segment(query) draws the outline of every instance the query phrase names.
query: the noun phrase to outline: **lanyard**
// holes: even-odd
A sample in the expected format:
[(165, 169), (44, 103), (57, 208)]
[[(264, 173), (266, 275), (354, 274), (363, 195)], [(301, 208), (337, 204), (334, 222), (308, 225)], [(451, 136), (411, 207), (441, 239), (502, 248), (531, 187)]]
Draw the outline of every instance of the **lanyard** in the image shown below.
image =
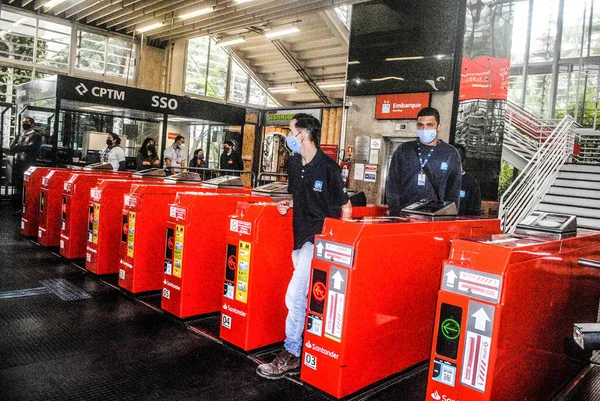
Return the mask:
[(420, 143), (418, 143), (418, 152), (419, 162), (421, 170), (421, 173), (423, 173), (425, 167), (435, 149), (433, 146), (427, 155), (424, 161), (423, 160), (420, 145)]

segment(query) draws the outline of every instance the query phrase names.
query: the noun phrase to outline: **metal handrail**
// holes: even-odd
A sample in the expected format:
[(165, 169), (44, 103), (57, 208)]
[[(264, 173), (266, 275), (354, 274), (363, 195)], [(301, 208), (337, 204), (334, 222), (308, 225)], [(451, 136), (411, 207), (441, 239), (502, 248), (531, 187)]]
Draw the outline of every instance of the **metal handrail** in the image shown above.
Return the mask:
[(203, 182), (204, 181), (224, 175), (236, 175), (242, 177), (243, 180), (245, 176), (250, 176), (250, 186), (254, 188), (256, 183), (256, 177), (253, 171), (247, 170), (221, 169), (210, 168), (200, 167), (196, 167), (164, 166), (163, 169), (168, 170), (172, 168), (180, 171), (186, 171), (197, 172), (201, 177)]
[(513, 232), (517, 224), (537, 207), (555, 180), (561, 168), (571, 155), (575, 138), (573, 127), (574, 119), (570, 116), (565, 116), (551, 134), (538, 149), (521, 173), (502, 196), (500, 203), (499, 216), (505, 233)]
[(519, 130), (509, 125), (505, 125), (505, 129), (503, 139), (503, 145), (506, 146), (515, 152), (523, 156), (526, 160), (530, 160), (534, 156), (538, 149), (538, 143), (532, 140), (527, 136), (523, 135)]

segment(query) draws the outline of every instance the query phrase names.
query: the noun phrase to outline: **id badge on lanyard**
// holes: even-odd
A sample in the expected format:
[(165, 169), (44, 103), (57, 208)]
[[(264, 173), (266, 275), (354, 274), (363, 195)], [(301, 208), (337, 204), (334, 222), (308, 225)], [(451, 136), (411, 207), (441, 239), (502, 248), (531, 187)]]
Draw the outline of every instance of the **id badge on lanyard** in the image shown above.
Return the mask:
[(425, 186), (426, 180), (426, 176), (423, 171), (422, 169), (418, 175), (418, 186)]

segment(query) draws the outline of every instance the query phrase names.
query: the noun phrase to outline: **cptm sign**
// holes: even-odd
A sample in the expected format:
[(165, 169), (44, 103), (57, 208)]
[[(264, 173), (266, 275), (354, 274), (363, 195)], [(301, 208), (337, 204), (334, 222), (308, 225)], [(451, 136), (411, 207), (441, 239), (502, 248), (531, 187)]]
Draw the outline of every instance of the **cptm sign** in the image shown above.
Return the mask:
[[(94, 86), (91, 90), (91, 94), (96, 97), (124, 101), (125, 99), (125, 92), (123, 91), (105, 88), (104, 87)], [(84, 96), (89, 90), (84, 83), (79, 83), (75, 88), (79, 95)]]

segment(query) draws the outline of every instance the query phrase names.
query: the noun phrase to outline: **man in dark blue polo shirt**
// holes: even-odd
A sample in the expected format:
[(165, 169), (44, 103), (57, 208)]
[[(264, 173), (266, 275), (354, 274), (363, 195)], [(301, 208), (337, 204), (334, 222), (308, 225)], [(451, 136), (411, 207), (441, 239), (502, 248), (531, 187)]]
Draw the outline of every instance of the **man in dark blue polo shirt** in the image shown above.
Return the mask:
[(302, 346), (302, 336), (305, 321), (311, 262), (314, 248), (314, 236), (321, 233), (325, 218), (330, 217), (336, 218), (351, 219), (352, 208), (343, 183), (339, 166), (319, 148), (321, 129), (320, 122), (315, 117), (305, 114), (297, 114), (290, 123), (291, 134), (287, 137), (286, 144), (295, 154), (289, 158), (288, 171), (288, 192), (293, 195), (293, 200), (283, 200), (278, 203), (278, 211), (284, 216), (293, 206), (294, 250), (292, 254), (294, 272), (288, 287), (285, 300), (288, 311), (286, 322), (286, 337), (283, 349), (271, 363), (266, 363), (258, 366), (257, 373), (261, 376), (272, 379), (282, 378), (286, 375), (298, 374), (300, 369), (300, 357)]
[(402, 143), (394, 153), (390, 165), (386, 188), (386, 195), (390, 215), (394, 216), (399, 214), (402, 209), (411, 204), (423, 199), (454, 202), (459, 207), (462, 168), (459, 154), (455, 148), (438, 138), (441, 128), (439, 112), (435, 108), (427, 107), (420, 110), (417, 119), (417, 130), (418, 140)]

